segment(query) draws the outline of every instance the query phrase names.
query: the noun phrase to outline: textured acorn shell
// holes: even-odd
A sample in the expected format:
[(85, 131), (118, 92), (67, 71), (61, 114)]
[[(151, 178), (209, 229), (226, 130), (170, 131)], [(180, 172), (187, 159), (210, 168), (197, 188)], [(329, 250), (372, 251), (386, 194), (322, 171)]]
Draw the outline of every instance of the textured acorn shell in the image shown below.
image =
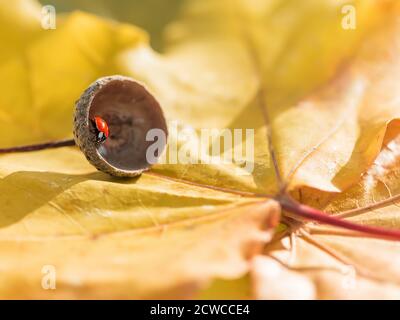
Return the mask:
[[(87, 88), (75, 105), (74, 124), (74, 138), (76, 143), (85, 155), (88, 161), (99, 170), (114, 176), (127, 177), (134, 177), (149, 169), (151, 164), (147, 162), (145, 153), (150, 143), (145, 140), (145, 136), (149, 129), (160, 129), (164, 131), (166, 138), (168, 134), (165, 118), (159, 104), (152, 94), (139, 82), (127, 77), (116, 75), (98, 79)], [(96, 135), (92, 120), (94, 116), (99, 116), (107, 122), (110, 130), (110, 135), (103, 144), (96, 141)]]

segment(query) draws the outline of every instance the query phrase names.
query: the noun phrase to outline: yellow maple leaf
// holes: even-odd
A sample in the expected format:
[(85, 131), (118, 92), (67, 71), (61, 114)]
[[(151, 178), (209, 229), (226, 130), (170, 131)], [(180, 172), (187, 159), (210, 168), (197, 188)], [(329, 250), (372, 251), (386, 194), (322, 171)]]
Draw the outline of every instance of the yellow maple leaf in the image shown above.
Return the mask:
[[(1, 227), (2, 265), (0, 296), (6, 298), (128, 298), (185, 297), (192, 295), (213, 278), (238, 278), (248, 271), (248, 258), (261, 249), (260, 245), (270, 238), (273, 225), (278, 221), (279, 209), (273, 202), (260, 201), (224, 192), (148, 174), (139, 178), (122, 181), (94, 171), (77, 148), (28, 154), (9, 154), (1, 157), (1, 187), (4, 191), (0, 197), (2, 209)], [(119, 72), (116, 60), (118, 53), (147, 43), (147, 37), (142, 31), (134, 27), (105, 20), (80, 12), (60, 17), (56, 30), (37, 30), (34, 39), (24, 38), (24, 46), (16, 49), (0, 66), (2, 93), (0, 100), (2, 130), (9, 133), (0, 141), (4, 146), (71, 136), (71, 118), (74, 102), (87, 85), (98, 77)], [(43, 282), (48, 265), (56, 269), (57, 291), (45, 290)], [(14, 3), (15, 15), (20, 13), (21, 3)], [(24, 1), (25, 6), (32, 6), (32, 2)]]
[[(119, 180), (95, 171), (76, 148), (4, 155), (0, 159), (0, 202), (2, 213), (0, 224), (1, 297), (52, 298), (139, 298), (190, 297), (215, 279), (240, 279), (241, 285), (248, 283), (243, 277), (250, 269), (255, 297), (278, 298), (283, 293), (277, 288), (268, 297), (263, 286), (270, 283), (269, 270), (276, 270), (293, 281), (292, 297), (326, 297), (315, 285), (313, 275), (305, 276), (289, 269), (308, 263), (320, 263), (317, 256), (328, 254), (335, 264), (341, 264), (329, 246), (334, 246), (358, 259), (363, 258), (356, 242), (353, 247), (332, 236), (338, 230), (303, 223), (304, 213), (289, 197), (289, 193), (299, 201), (319, 209), (339, 213), (346, 205), (360, 201), (370, 207), (369, 180), (381, 181), (373, 173), (365, 186), (359, 178), (368, 179), (374, 161), (386, 152), (385, 145), (397, 138), (399, 112), (394, 68), (398, 67), (398, 43), (394, 40), (397, 27), (394, 17), (398, 12), (394, 1), (352, 1), (358, 13), (356, 30), (344, 30), (341, 24), (343, 3), (316, 1), (208, 1), (188, 1), (180, 18), (168, 26), (166, 53), (160, 54), (150, 49), (146, 34), (138, 28), (79, 12), (60, 16), (56, 31), (37, 28), (39, 6), (32, 1), (19, 1), (6, 8), (0, 3), (0, 11), (15, 16), (15, 42), (6, 50), (0, 68), (0, 124), (6, 134), (0, 136), (0, 145), (5, 146), (70, 137), (73, 103), (88, 85), (98, 77), (116, 73), (131, 76), (145, 83), (159, 100), (169, 121), (178, 120), (178, 127), (194, 132), (205, 128), (254, 130), (254, 157), (245, 159), (253, 168), (250, 175), (239, 163), (202, 163), (159, 164), (137, 179)], [(196, 134), (183, 140), (171, 129), (168, 154), (173, 146), (187, 148), (190, 161), (196, 152)], [(57, 272), (57, 290), (42, 290), (43, 266), (53, 266)], [(271, 237), (282, 207), (285, 227), (278, 230), (277, 239), (252, 264), (248, 263)], [(301, 245), (287, 250), (284, 245), (289, 239), (307, 244), (311, 254), (292, 254), (302, 249)], [(370, 215), (358, 223), (382, 225), (382, 215)], [(388, 193), (376, 182), (377, 191), (386, 200), (395, 187), (386, 182)], [(0, 13), (0, 27), (13, 28), (13, 20)], [(271, 256), (286, 264), (286, 270), (270, 261)], [(341, 219), (350, 230), (357, 225)], [(365, 228), (373, 235), (386, 232)], [(315, 230), (326, 235), (309, 235)], [(0, 33), (5, 44), (8, 35)], [(356, 273), (359, 269), (355, 261), (353, 266)], [(331, 225), (340, 220), (330, 218)], [(200, 159), (208, 160), (203, 152)], [(390, 248), (395, 242), (386, 241)]]

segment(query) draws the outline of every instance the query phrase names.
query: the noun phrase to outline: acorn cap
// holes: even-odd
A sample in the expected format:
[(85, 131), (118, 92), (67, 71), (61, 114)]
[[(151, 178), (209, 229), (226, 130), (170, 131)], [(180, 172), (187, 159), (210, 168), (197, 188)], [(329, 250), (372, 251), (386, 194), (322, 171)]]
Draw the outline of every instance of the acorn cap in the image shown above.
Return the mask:
[[(155, 159), (147, 159), (147, 150), (155, 141), (146, 141), (146, 137), (150, 129), (161, 129), (165, 136), (165, 140), (157, 141), (159, 147), (154, 156), (160, 156), (166, 145), (166, 139), (168, 134), (166, 122), (160, 105), (150, 92), (141, 84), (128, 77), (116, 75), (98, 79), (88, 87), (76, 103), (74, 119), (74, 138), (76, 143), (83, 152), (88, 160), (92, 164), (99, 170), (114, 176), (120, 176), (133, 177), (150, 168)], [(105, 120), (109, 128), (109, 136), (103, 143), (97, 142), (96, 129), (93, 120), (96, 115)]]

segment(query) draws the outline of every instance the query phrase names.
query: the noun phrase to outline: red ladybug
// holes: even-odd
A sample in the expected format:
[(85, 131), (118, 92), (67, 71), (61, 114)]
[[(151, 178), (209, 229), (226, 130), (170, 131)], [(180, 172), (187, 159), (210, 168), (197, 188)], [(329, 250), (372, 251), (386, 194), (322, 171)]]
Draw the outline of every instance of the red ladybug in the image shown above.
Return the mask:
[(96, 116), (95, 116), (93, 120), (92, 120), (96, 130), (96, 141), (100, 143), (104, 142), (108, 137), (109, 135), (109, 129), (107, 124), (105, 120), (100, 117)]

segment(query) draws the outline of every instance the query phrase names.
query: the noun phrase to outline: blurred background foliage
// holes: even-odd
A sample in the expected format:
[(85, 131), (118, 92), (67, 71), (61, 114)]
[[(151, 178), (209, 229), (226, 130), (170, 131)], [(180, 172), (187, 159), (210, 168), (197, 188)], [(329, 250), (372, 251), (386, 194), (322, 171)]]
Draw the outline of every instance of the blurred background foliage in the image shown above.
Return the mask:
[(80, 10), (93, 13), (105, 17), (114, 19), (118, 21), (131, 23), (140, 27), (147, 31), (150, 35), (151, 46), (158, 51), (162, 51), (163, 47), (163, 30), (165, 26), (177, 16), (184, 1), (182, 0), (129, 0), (95, 0), (53, 0), (49, 1), (43, 0), (39, 1), (44, 5), (53, 5), (56, 9), (57, 13), (68, 12), (75, 10)]

